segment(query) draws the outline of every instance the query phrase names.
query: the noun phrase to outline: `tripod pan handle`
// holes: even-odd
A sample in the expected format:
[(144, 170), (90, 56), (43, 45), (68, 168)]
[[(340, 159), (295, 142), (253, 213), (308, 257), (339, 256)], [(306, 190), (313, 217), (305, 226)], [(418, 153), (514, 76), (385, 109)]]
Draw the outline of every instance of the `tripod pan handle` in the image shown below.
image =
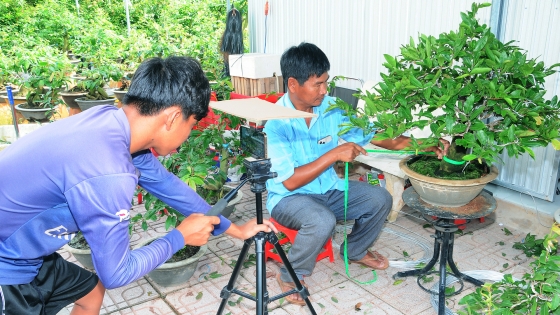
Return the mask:
[(228, 203), (228, 202), (226, 199), (222, 198), (204, 215), (207, 216), (217, 216), (221, 214), (221, 213), (226, 207)]

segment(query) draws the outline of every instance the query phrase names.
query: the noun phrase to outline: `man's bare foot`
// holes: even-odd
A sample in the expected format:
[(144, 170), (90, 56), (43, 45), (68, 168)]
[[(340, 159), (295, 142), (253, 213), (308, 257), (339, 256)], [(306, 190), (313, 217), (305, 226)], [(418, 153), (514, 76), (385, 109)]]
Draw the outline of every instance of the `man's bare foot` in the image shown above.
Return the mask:
[(361, 259), (357, 261), (349, 261), (352, 263), (357, 263), (369, 268), (377, 270), (383, 270), (388, 268), (389, 267), (389, 263), (388, 259), (380, 254), (376, 251), (371, 252), (367, 251), (366, 255)]

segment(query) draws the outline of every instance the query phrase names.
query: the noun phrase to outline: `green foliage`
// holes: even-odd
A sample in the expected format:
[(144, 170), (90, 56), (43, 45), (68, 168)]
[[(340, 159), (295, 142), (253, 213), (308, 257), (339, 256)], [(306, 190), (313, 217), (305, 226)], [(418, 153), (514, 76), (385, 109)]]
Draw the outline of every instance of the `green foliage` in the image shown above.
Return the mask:
[[(118, 66), (122, 72), (133, 73), (138, 65), (147, 58), (156, 56), (165, 57), (173, 54), (190, 56), (199, 60), (208, 74), (210, 80), (217, 82), (216, 87), (222, 99), (227, 99), (231, 90), (231, 81), (223, 76), (224, 65), (219, 48), (219, 41), (225, 29), (226, 3), (220, 0), (196, 1), (182, 2), (184, 1), (144, 0), (133, 1), (129, 9), (131, 26), (130, 36), (127, 29), (125, 10), (122, 1), (79, 0), (79, 15), (75, 0), (65, 0), (25, 1), (21, 0), (4, 0), (0, 6), (0, 70), (0, 83), (9, 82), (20, 85), (37, 57), (56, 56), (62, 61), (66, 59), (65, 52), (70, 50), (81, 58), (86, 68), (91, 64), (113, 64)], [(241, 0), (235, 3), (247, 22), (247, 0)], [(244, 27), (245, 39), (248, 31)]]
[(89, 100), (102, 100), (111, 98), (107, 94), (104, 88), (110, 81), (118, 81), (123, 77), (123, 73), (116, 65), (108, 63), (102, 63), (96, 66), (92, 65), (92, 68), (84, 71), (81, 73), (86, 77), (82, 80), (79, 80), (76, 85), (80, 90), (89, 92), (85, 97)]
[(539, 257), (534, 261), (530, 263), (531, 271), (523, 276), (521, 280), (513, 279), (512, 274), (506, 274), (503, 280), (492, 284), (488, 283), (476, 289), (476, 291), (462, 298), (458, 304), (466, 306), (458, 313), (462, 315), (481, 314), (556, 314), (560, 314), (560, 283), (558, 279), (560, 272), (560, 256), (556, 255), (558, 238), (560, 234), (560, 225), (556, 222), (551, 228), (550, 232), (542, 241), (543, 246)]
[(352, 118), (349, 124), (342, 126), (342, 134), (352, 128), (360, 128), (367, 132), (377, 129), (377, 140), (394, 138), (411, 129), (429, 127), (432, 133), (428, 139), (413, 139), (413, 149), (420, 150), (433, 145), (443, 136), (451, 136), (455, 145), (462, 148), (451, 159), (455, 160), (495, 162), (504, 148), (510, 156), (517, 156), (521, 153), (527, 153), (534, 158), (533, 148), (552, 143), (556, 149), (560, 149), (560, 143), (557, 139), (560, 126), (560, 108), (557, 95), (550, 100), (543, 99), (545, 77), (555, 73), (559, 63), (548, 67), (542, 62), (529, 58), (526, 52), (511, 42), (501, 43), (491, 32), (487, 25), (480, 25), (475, 17), (478, 10), (491, 4), (472, 4), (472, 11), (461, 14), (462, 21), (459, 26), (459, 30), (434, 36), (420, 35), (416, 41), (411, 38), (409, 44), (401, 46), (401, 54), (397, 56), (385, 55), (385, 64), (388, 74), (381, 73), (382, 81), (375, 86), (375, 91), (357, 95), (366, 102), (364, 108), (355, 110), (340, 100), (330, 108), (342, 108)]
[(527, 257), (538, 256), (544, 249), (544, 239), (537, 239), (535, 235), (528, 233), (522, 242), (514, 242), (513, 248), (523, 251)]
[(69, 63), (65, 63), (60, 61), (47, 58), (39, 58), (31, 68), (27, 78), (22, 87), (27, 91), (26, 98), (26, 108), (49, 108), (52, 110), (54, 106), (62, 103), (58, 93), (66, 86), (68, 79), (66, 76), (66, 72), (69, 67)]

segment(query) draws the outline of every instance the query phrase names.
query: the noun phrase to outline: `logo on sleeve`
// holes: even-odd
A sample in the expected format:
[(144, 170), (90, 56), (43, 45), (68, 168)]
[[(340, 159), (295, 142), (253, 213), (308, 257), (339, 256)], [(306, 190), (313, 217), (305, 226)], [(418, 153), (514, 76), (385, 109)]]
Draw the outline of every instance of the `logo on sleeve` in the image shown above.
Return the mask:
[(51, 229), (45, 230), (45, 234), (52, 237), (60, 239), (71, 240), (75, 235), (75, 233), (70, 233), (67, 228), (62, 225), (59, 226)]
[(123, 209), (119, 211), (115, 214), (119, 217), (120, 222), (124, 221), (125, 220), (129, 220), (130, 218), (130, 214), (128, 210)]

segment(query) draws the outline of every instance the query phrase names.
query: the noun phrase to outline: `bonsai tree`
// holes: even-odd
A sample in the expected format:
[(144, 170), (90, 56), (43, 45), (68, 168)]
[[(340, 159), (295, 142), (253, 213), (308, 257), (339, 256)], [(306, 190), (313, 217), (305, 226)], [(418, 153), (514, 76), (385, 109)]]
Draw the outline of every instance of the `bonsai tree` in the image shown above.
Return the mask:
[(120, 80), (124, 74), (122, 72), (116, 65), (109, 63), (101, 65), (92, 65), (90, 69), (83, 70), (81, 74), (85, 76), (85, 79), (78, 81), (77, 84), (82, 89), (89, 93), (84, 97), (88, 100), (103, 100), (113, 98), (108, 96), (104, 88), (111, 80), (116, 81)]
[[(366, 102), (364, 108), (355, 109), (339, 99), (331, 108), (342, 108), (351, 117), (350, 122), (342, 127), (341, 134), (352, 128), (360, 128), (367, 132), (377, 129), (376, 140), (395, 138), (408, 130), (429, 127), (431, 134), (427, 139), (412, 139), (412, 149), (417, 151), (429, 146), (437, 145), (439, 137), (450, 136), (452, 140), (447, 159), (442, 160), (440, 170), (447, 172), (457, 172), (457, 166), (448, 162), (460, 162), (465, 161), (467, 165), (474, 161), (490, 164), (498, 160), (501, 152), (505, 149), (510, 156), (517, 156), (521, 153), (527, 153), (534, 158), (532, 147), (545, 146), (551, 142), (555, 149), (560, 149), (560, 143), (557, 139), (560, 126), (560, 110), (557, 95), (550, 100), (543, 99), (545, 94), (544, 83), (546, 77), (556, 72), (557, 63), (547, 68), (544, 63), (528, 57), (527, 52), (516, 46), (512, 42), (502, 43), (491, 32), (487, 25), (480, 25), (475, 17), (478, 10), (491, 4), (473, 4), (470, 12), (462, 13), (459, 30), (441, 34), (437, 37), (420, 35), (416, 42), (411, 38), (410, 43), (401, 47), (401, 54), (397, 56), (385, 55), (387, 74), (381, 73), (382, 81), (376, 84), (374, 93), (367, 91), (357, 96)], [(465, 169), (465, 165), (458, 165), (459, 170)]]
[(63, 62), (58, 60), (45, 60), (39, 60), (35, 66), (31, 67), (26, 79), (23, 84), (23, 88), (27, 91), (26, 98), (26, 102), (24, 108), (32, 109), (43, 108), (48, 108), (51, 110), (57, 105), (62, 103), (62, 101), (59, 97), (59, 93), (63, 87), (65, 87), (68, 81), (66, 74), (69, 68), (69, 64)]

